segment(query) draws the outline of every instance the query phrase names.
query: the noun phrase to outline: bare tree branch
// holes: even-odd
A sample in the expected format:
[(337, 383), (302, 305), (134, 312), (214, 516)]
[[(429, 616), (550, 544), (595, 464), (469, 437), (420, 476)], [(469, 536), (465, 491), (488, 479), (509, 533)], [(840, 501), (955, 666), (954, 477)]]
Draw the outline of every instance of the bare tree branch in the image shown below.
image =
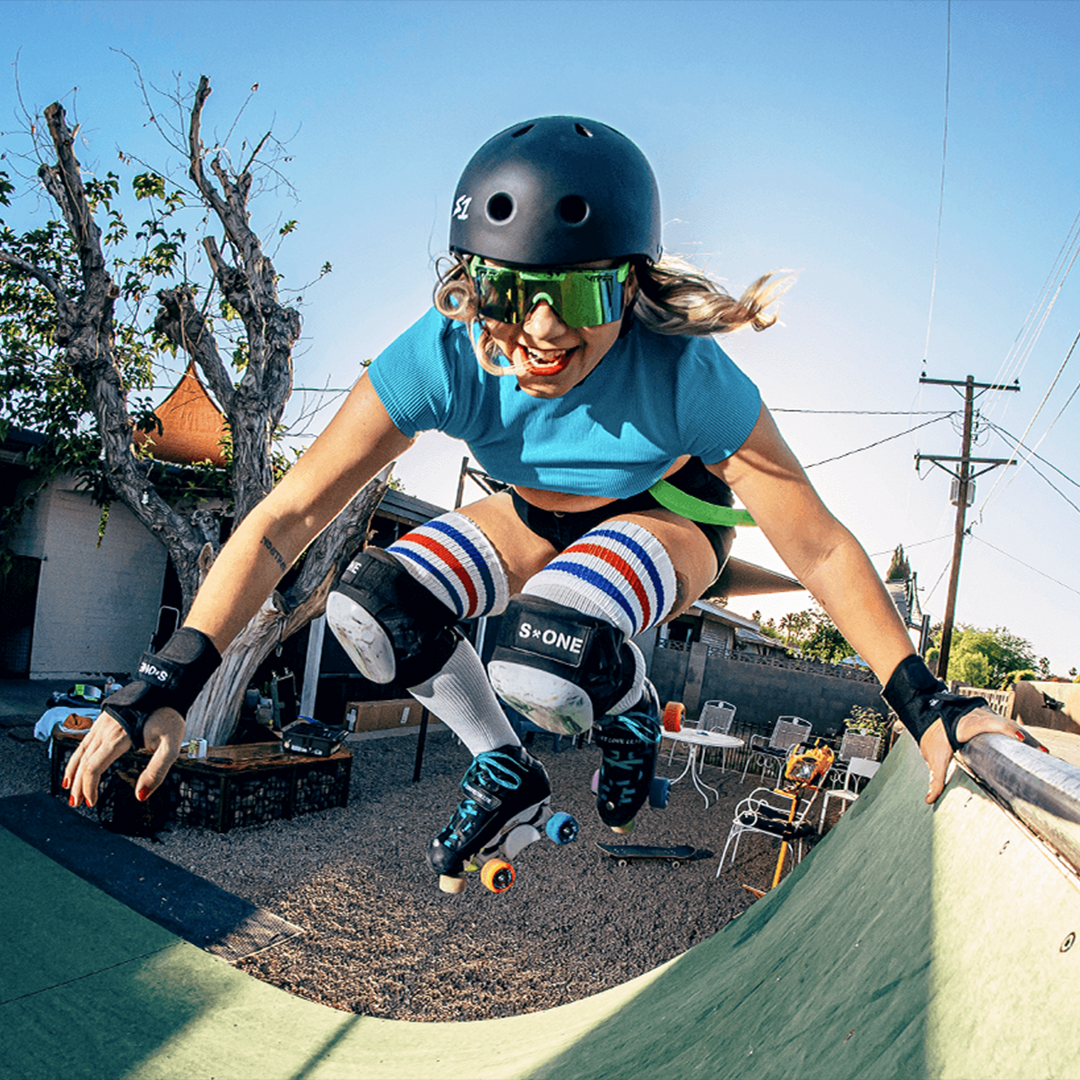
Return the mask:
[[(189, 173), (202, 202), (220, 221), (225, 239), (221, 246), (210, 236), (203, 241), (216, 286), (243, 321), (248, 353), (242, 376), (234, 383), (234, 374), (215, 336), (209, 308), (210, 288), (200, 311), (194, 288), (186, 284), (159, 290), (155, 329), (194, 361), (226, 415), (232, 441), (231, 488), (234, 520), (241, 521), (272, 487), (273, 438), (293, 388), (293, 352), (301, 331), (299, 312), (283, 304), (278, 296), (275, 267), (250, 224), (251, 166), (271, 136), (263, 137), (240, 174), (231, 175), (220, 150), (210, 157), (211, 178), (204, 167), (207, 154), (200, 137), (202, 113), (211, 89), (205, 76), (199, 80), (189, 119), (187, 148)], [(220, 545), (220, 518), (204, 508), (181, 513), (168, 505), (150, 480), (146, 463), (137, 459), (132, 448), (133, 427), (124, 384), (124, 352), (117, 347), (114, 305), (120, 292), (110, 276), (93, 213), (62, 106), (55, 102), (45, 112), (56, 157), (39, 168), (39, 175), (71, 231), (82, 275), (82, 291), (73, 299), (50, 273), (8, 252), (0, 252), (0, 262), (36, 280), (56, 298), (58, 317), (55, 340), (69, 369), (85, 390), (102, 440), (106, 480), (135, 515), (166, 546), (181, 583), (185, 615)], [(365, 486), (309, 548), (295, 583), (282, 595), (275, 594), (226, 652), (224, 663), (188, 715), (188, 734), (226, 743), (234, 728), (244, 690), (273, 646), (322, 612), (334, 579), (367, 539), (371, 516), (388, 486), (388, 471)]]

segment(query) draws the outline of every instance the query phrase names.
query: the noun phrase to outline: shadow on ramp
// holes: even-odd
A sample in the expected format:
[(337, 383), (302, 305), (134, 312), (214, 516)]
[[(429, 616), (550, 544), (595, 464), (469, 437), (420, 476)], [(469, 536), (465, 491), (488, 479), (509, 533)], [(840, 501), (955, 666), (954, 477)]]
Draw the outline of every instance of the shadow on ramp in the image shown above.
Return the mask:
[(175, 1077), (556, 1078), (797, 1078), (1042, 1077), (1075, 1075), (1080, 1039), (1073, 1017), (1080, 988), (1080, 947), (1068, 944), (1080, 930), (1080, 895), (1074, 878), (966, 776), (958, 775), (935, 808), (925, 806), (926, 770), (911, 740), (903, 738), (860, 800), (782, 885), (713, 937), (654, 973), (603, 994), (544, 1013), (465, 1024), (415, 1024), (352, 1016), (302, 1000), (241, 974), (105, 896), (1, 830), (0, 856), (10, 868), (1, 890), (7, 954), (0, 991), (0, 1075), (31, 1078)]

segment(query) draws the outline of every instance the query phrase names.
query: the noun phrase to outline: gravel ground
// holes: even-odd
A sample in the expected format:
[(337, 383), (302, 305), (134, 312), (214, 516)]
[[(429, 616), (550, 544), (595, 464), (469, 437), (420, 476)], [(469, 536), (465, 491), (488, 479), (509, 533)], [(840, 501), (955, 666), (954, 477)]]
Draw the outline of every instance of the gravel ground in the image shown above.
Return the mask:
[[(239, 962), (239, 968), (284, 990), (342, 1010), (382, 1018), (425, 1021), (482, 1019), (534, 1011), (580, 999), (644, 973), (708, 937), (754, 902), (741, 883), (767, 888), (775, 866), (777, 845), (763, 836), (744, 837), (738, 861), (717, 880), (716, 869), (735, 805), (756, 784), (710, 766), (704, 775), (722, 794), (708, 810), (688, 778), (674, 787), (667, 810), (641, 812), (632, 837), (636, 843), (693, 845), (700, 857), (678, 868), (651, 861), (621, 867), (598, 851), (596, 842), (621, 842), (597, 818), (588, 783), (600, 757), (594, 745), (554, 754), (549, 737), (539, 737), (533, 748), (552, 776), (555, 808), (573, 813), (582, 824), (578, 841), (562, 848), (544, 840), (529, 847), (516, 858), (517, 881), (505, 894), (490, 894), (472, 874), (463, 895), (441, 894), (423, 858), (427, 843), (449, 818), (469, 755), (447, 731), (430, 733), (421, 783), (412, 784), (415, 738), (395, 737), (350, 743), (354, 758), (349, 806), (219, 835), (202, 829), (171, 828), (157, 842), (134, 841), (303, 928), (303, 935)], [(47, 789), (46, 746), (12, 738), (36, 717), (8, 717), (0, 737), (0, 797)], [(665, 745), (660, 775), (676, 775), (682, 765), (667, 766)]]

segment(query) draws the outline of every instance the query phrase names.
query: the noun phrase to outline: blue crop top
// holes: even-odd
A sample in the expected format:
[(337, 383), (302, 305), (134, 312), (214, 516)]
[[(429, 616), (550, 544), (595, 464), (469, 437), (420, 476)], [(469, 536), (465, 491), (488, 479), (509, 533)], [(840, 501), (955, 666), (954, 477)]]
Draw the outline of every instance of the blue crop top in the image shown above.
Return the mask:
[(491, 375), (477, 363), (465, 324), (444, 317), (432, 308), (373, 361), (368, 372), (372, 385), (396, 426), (408, 437), (433, 428), (465, 442), (484, 472), (506, 483), (570, 494), (624, 498), (640, 493), (659, 480), (676, 458), (686, 453), (713, 464), (734, 454), (750, 434), (761, 408), (757, 388), (712, 339), (652, 334), (635, 321), (587, 379), (557, 399), (537, 399), (519, 390), (515, 377)]

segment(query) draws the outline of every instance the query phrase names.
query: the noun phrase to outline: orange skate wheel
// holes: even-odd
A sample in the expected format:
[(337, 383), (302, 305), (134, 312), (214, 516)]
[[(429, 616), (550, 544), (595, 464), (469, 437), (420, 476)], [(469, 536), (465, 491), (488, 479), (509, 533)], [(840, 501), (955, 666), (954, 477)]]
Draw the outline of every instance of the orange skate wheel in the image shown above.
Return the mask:
[(499, 859), (492, 859), (485, 863), (481, 870), (481, 881), (485, 887), (494, 892), (499, 893), (507, 891), (513, 883), (515, 877), (513, 868), (510, 863)]
[(682, 722), (685, 715), (685, 707), (681, 702), (671, 701), (666, 704), (663, 713), (663, 726), (664, 730), (675, 733), (679, 732), (682, 726)]

